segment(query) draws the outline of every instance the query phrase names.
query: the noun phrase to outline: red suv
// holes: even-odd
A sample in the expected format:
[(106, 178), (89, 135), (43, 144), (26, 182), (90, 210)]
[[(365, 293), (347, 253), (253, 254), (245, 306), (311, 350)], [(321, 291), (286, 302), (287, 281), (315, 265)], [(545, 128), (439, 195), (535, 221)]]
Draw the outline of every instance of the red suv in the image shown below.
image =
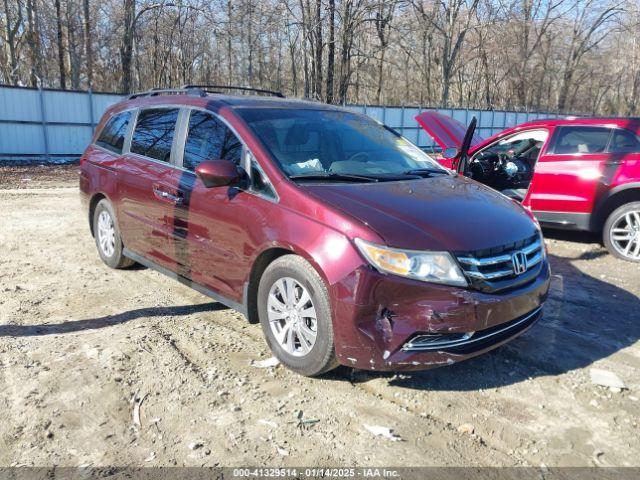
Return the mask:
[(462, 148), (466, 127), (448, 116), (427, 111), (415, 118), (443, 149), (446, 157), (442, 163), (519, 201), (534, 214), (543, 226), (601, 232), (605, 246), (613, 255), (628, 261), (640, 262), (640, 118), (570, 118), (534, 121), (510, 128), (486, 140), (482, 140), (469, 129), (467, 146)]
[(222, 95), (202, 86), (166, 91), (152, 91), (132, 96), (107, 110), (81, 161), (80, 188), (100, 257), (109, 267), (122, 268), (136, 262), (159, 271), (246, 315), (250, 322), (260, 322), (267, 342), (276, 357), (292, 370), (307, 375), (319, 375), (340, 364), (375, 370), (421, 369), (446, 365), (480, 354), (518, 336), (540, 318), (549, 286), (549, 268), (542, 236), (533, 216), (522, 206), (494, 190), (447, 170), (392, 130), (362, 115), (319, 103), (253, 95)]

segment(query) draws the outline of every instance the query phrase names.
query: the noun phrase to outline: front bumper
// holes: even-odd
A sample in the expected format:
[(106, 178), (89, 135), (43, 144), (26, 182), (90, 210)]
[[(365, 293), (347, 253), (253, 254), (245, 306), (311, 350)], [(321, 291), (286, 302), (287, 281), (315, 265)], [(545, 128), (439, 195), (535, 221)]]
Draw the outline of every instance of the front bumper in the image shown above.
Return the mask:
[(331, 288), (334, 300), (334, 332), (336, 355), (342, 364), (362, 369), (399, 371), (428, 369), (461, 361), (481, 354), (509, 341), (523, 333), (542, 317), (542, 306), (548, 294), (550, 274), (546, 259), (536, 278), (525, 285), (505, 292), (487, 293), (469, 289), (426, 283), (379, 273), (364, 265)]

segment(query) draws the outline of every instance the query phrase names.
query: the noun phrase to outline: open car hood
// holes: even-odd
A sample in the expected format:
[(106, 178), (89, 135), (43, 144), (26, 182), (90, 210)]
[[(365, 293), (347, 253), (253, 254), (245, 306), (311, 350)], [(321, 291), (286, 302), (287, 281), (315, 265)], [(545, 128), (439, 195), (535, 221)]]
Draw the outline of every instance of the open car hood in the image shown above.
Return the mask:
[[(446, 115), (437, 112), (429, 111), (422, 113), (415, 117), (418, 123), (435, 141), (443, 150), (453, 147), (459, 150), (468, 127), (460, 122)], [(471, 149), (482, 142), (484, 140), (475, 132), (471, 142)]]

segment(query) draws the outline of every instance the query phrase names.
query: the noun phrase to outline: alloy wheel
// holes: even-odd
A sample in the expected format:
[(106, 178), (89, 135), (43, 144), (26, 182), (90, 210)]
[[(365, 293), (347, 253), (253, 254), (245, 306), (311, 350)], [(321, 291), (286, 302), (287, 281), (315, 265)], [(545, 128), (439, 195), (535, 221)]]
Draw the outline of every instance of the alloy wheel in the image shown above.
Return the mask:
[(317, 314), (310, 295), (306, 288), (298, 281), (290, 277), (284, 277), (276, 281), (269, 291), (267, 303), (267, 312), (270, 328), (279, 346), (292, 356), (301, 357), (306, 356), (314, 346), (317, 336)]
[(103, 254), (107, 257), (113, 256), (115, 249), (115, 227), (112, 218), (106, 210), (100, 212), (98, 219), (98, 242)]
[(614, 248), (623, 256), (632, 260), (640, 260), (640, 211), (626, 212), (614, 221), (613, 225), (609, 233), (611, 242)]

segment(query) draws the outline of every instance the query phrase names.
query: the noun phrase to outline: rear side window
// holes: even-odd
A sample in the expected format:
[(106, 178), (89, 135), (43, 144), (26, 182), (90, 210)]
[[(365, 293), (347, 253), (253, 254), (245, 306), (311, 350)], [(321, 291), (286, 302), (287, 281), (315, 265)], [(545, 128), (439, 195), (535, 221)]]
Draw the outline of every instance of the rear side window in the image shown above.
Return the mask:
[(170, 162), (171, 151), (179, 109), (158, 109), (146, 109), (139, 112), (131, 144), (131, 152), (165, 162)]
[(604, 152), (607, 146), (611, 130), (610, 128), (596, 127), (561, 127), (556, 137), (553, 153), (558, 154), (579, 154), (600, 153)]
[(122, 153), (124, 142), (131, 116), (131, 111), (126, 111), (113, 116), (107, 121), (95, 143), (99, 146), (118, 154)]
[(608, 151), (612, 153), (640, 153), (640, 141), (637, 135), (627, 130), (621, 129), (614, 129), (613, 135), (609, 146)]
[(193, 110), (190, 116), (188, 130), (183, 159), (183, 168), (193, 171), (201, 161), (212, 160), (229, 160), (240, 166), (242, 147), (241, 142), (231, 130), (220, 120), (213, 115), (203, 111)]

